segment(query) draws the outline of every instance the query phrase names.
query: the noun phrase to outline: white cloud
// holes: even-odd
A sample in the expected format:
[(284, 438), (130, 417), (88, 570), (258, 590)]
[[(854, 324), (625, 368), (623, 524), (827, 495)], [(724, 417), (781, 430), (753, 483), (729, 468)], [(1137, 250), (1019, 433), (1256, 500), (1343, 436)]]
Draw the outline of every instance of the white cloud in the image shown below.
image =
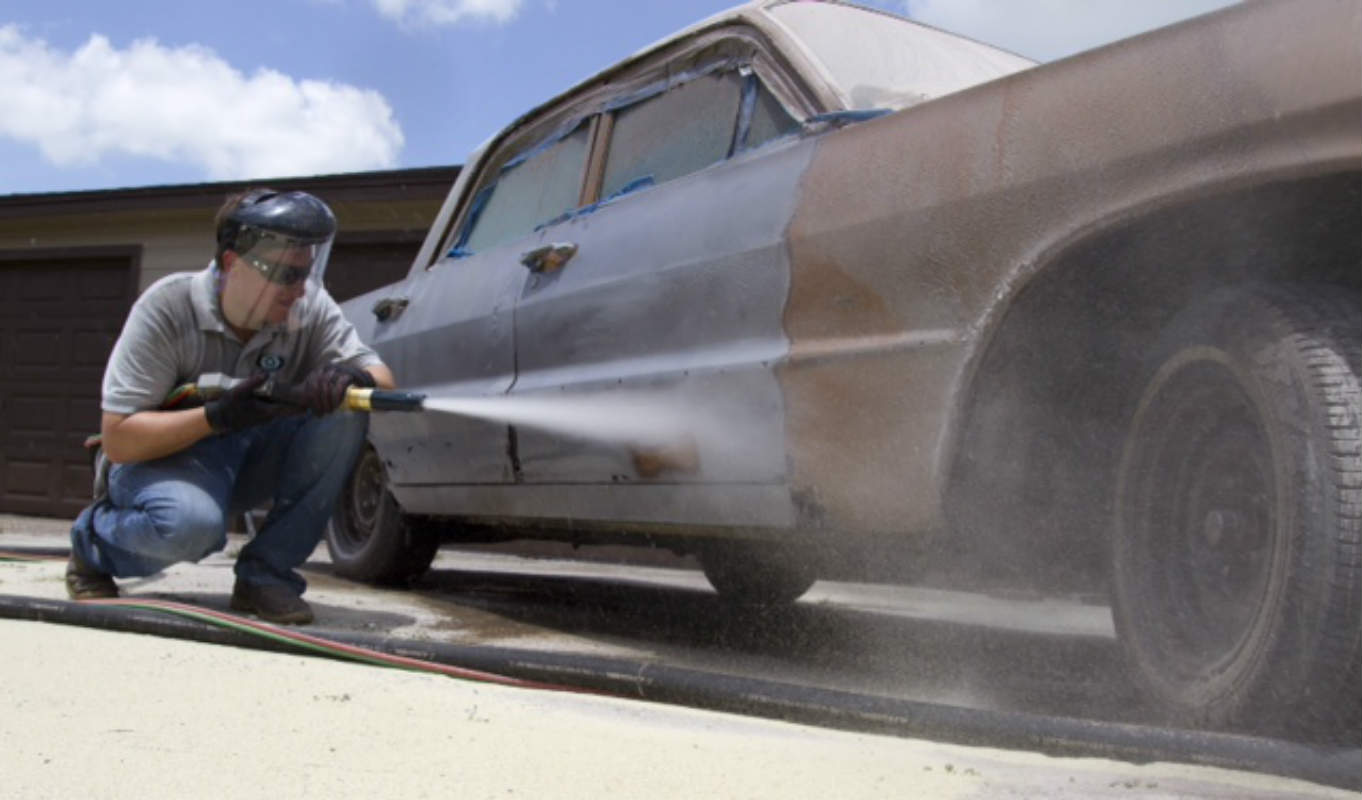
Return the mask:
[(517, 16), (523, 0), (371, 0), (376, 10), (383, 16), (406, 26), (430, 26), (453, 25), (466, 20), (479, 20), (505, 24)]
[(909, 15), (916, 20), (1007, 49), (1038, 60), (1051, 60), (1232, 4), (1233, 0), (1068, 0), (908, 0), (905, 4)]
[(393, 167), (404, 138), (387, 101), (378, 92), (327, 81), (297, 80), (274, 70), (262, 69), (247, 77), (206, 47), (193, 45), (169, 49), (150, 39), (136, 41), (122, 51), (97, 33), (73, 53), (58, 52), (41, 39), (26, 38), (16, 25), (0, 27), (0, 135), (37, 145), (45, 159), (59, 166), (94, 164), (107, 155), (133, 155), (195, 165), (215, 180), (338, 172)]

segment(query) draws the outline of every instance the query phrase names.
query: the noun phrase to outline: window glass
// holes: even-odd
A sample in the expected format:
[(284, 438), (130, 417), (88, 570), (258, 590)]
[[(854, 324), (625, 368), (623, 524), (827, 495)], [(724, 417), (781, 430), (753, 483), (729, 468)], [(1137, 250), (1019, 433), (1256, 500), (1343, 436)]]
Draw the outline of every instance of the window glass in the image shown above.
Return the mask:
[(798, 130), (799, 125), (769, 91), (757, 80), (756, 85), (757, 92), (744, 147), (749, 148), (759, 147), (762, 143)]
[(660, 183), (690, 173), (726, 158), (731, 145), (741, 98), (742, 79), (733, 71), (699, 77), (654, 97), (617, 112), (600, 197), (609, 198), (631, 183), (651, 179), (651, 183)]
[(502, 168), (496, 183), (482, 190), (480, 208), (476, 207), (460, 247), (472, 253), (485, 250), (529, 233), (537, 226), (577, 207), (588, 144), (588, 125), (584, 122), (566, 137), (527, 156), (512, 159)]

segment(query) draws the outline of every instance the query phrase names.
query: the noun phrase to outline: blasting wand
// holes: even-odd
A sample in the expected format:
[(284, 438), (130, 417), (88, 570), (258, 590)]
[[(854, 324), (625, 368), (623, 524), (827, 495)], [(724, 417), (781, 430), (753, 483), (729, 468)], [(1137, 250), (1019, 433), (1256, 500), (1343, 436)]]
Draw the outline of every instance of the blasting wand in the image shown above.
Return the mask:
[[(362, 412), (381, 411), (396, 411), (411, 412), (423, 410), (426, 395), (419, 393), (352, 386), (347, 389), (342, 404), (346, 410)], [(241, 380), (219, 373), (201, 375), (196, 382), (179, 386), (168, 395), (162, 407), (171, 408), (188, 403), (192, 400), (205, 401), (219, 396), (236, 385)], [(261, 385), (256, 394), (271, 401), (295, 405), (303, 405), (299, 398), (299, 389), (296, 385), (280, 383), (272, 379)]]

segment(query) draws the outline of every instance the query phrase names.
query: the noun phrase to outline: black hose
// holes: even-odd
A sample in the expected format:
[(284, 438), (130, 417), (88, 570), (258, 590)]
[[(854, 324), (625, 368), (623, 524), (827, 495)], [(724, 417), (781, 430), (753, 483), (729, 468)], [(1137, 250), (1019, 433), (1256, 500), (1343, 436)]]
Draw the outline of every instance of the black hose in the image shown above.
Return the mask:
[(23, 546), (25, 547), (0, 547), (0, 559), (10, 556), (22, 558), (47, 559), (55, 559), (66, 560), (70, 552), (69, 547)]
[[(973, 709), (791, 684), (618, 658), (407, 640), (385, 636), (311, 629), (314, 636), (390, 654), (545, 683), (574, 686), (655, 701), (848, 730), (913, 737), (965, 745), (1017, 749), (1057, 756), (1096, 757), (1138, 763), (1169, 761), (1267, 773), (1352, 790), (1362, 789), (1362, 749), (1317, 747), (1248, 736), (1092, 721), (1017, 712)], [(127, 631), (280, 652), (301, 652), (285, 643), (150, 610), (0, 595), (0, 617)]]

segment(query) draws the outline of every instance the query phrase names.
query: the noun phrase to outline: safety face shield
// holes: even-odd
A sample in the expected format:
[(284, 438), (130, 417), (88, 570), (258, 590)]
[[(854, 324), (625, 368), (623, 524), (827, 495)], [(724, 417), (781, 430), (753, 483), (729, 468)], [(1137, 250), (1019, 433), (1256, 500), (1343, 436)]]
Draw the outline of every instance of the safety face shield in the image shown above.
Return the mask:
[(243, 229), (234, 246), (223, 253), (220, 297), (222, 314), (233, 326), (253, 331), (272, 325), (285, 325), (291, 329), (299, 327), (302, 309), (308, 297), (314, 297), (321, 289), (333, 237), (311, 241), (282, 235), (274, 232)]

